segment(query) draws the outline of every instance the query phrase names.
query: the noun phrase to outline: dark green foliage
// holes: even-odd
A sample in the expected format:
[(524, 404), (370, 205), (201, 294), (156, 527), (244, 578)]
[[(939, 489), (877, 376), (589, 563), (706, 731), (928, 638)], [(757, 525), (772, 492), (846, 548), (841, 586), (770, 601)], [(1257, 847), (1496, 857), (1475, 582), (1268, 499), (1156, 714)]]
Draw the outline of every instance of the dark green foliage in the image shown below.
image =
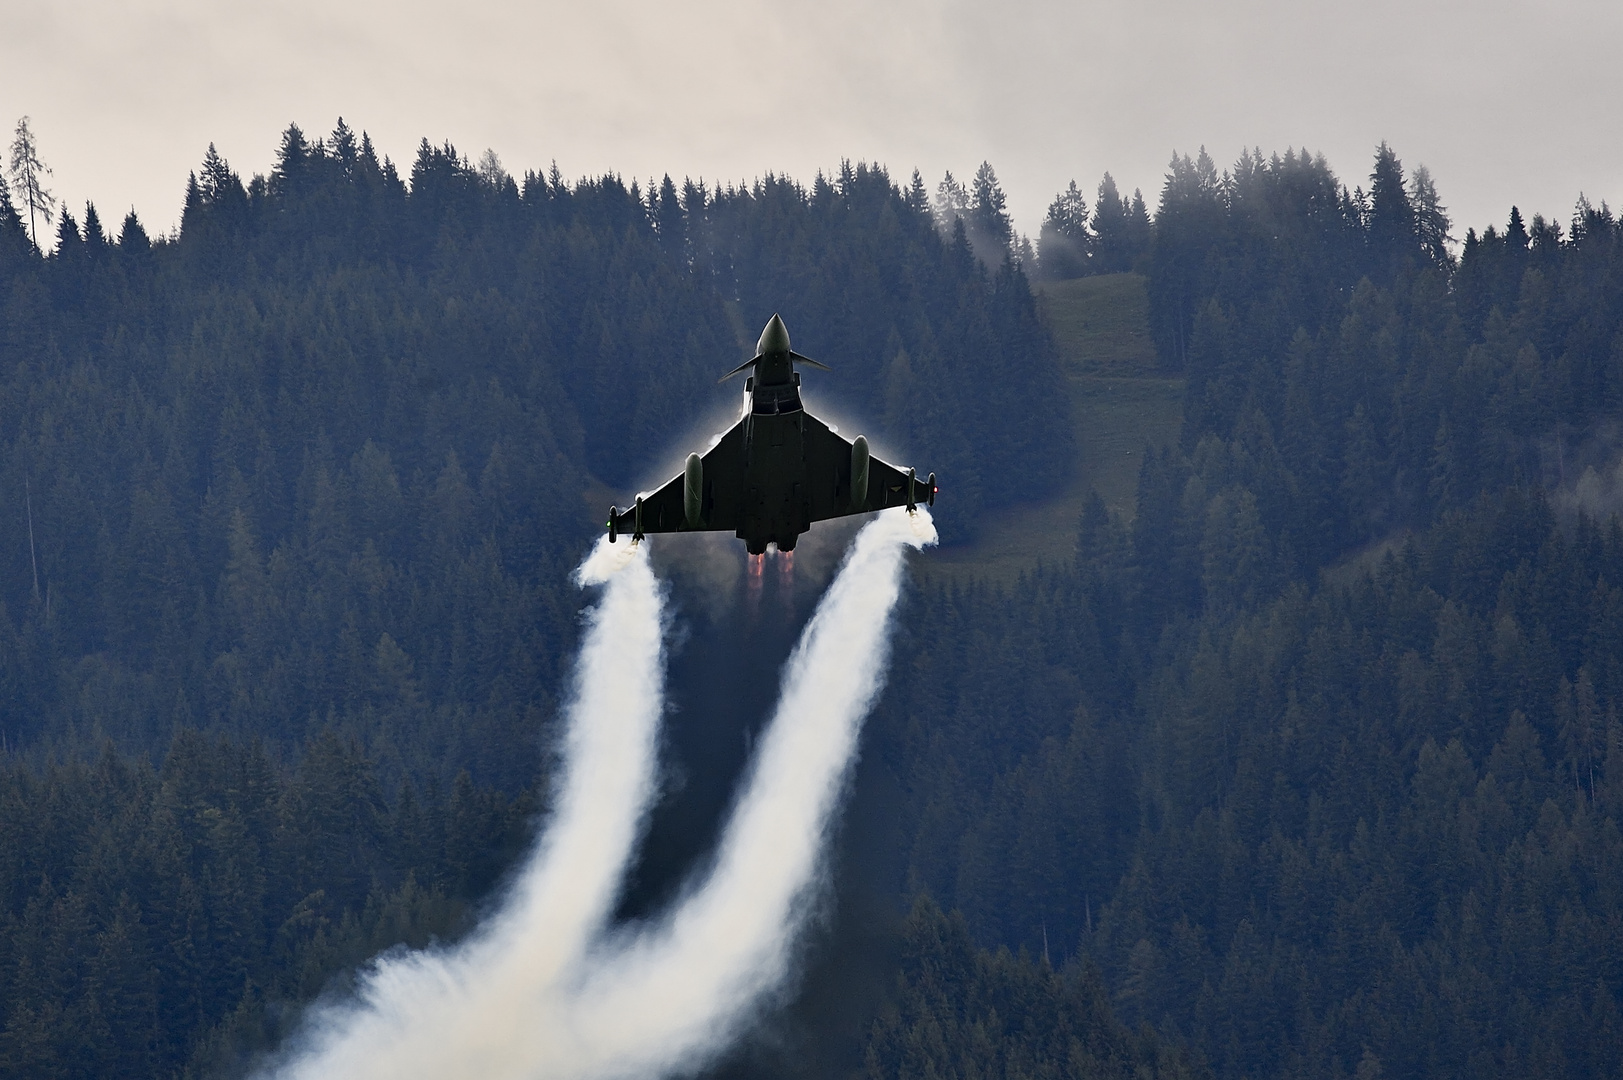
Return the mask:
[(1040, 276), (1054, 281), (1094, 274), (1133, 271), (1150, 250), (1153, 228), (1142, 194), (1135, 189), (1131, 200), (1124, 200), (1108, 171), (1101, 180), (1091, 220), (1085, 200), (1074, 182), (1051, 203), (1039, 237)]
[(1180, 157), (1166, 186), (1149, 272), (1164, 360), (1188, 374), (1183, 446), (1143, 457), (1135, 518), (1127, 524), (1092, 502), (1080, 521), (1077, 566), (1049, 568), (1008, 591), (937, 590), (912, 606), (897, 673), (875, 719), (875, 742), (907, 790), (903, 882), (963, 911), (973, 940), (1098, 963), (1122, 1017), (1199, 1048), (1219, 1076), (1611, 1076), (1623, 1071), (1623, 891), (1623, 730), (1618, 719), (1623, 688), (1623, 527), (1615, 516), (1613, 409), (1622, 308), (1616, 219), (1581, 200), (1569, 237), (1543, 219), (1469, 236), (1457, 265), (1439, 246), (1448, 222), (1427, 175), (1406, 183), (1395, 155), (1381, 148), (1370, 197), (1342, 190), (1319, 158), (1245, 156), (1230, 175)]
[[(173, 720), (252, 732), (284, 748), (326, 721), (363, 739), (390, 776), (437, 761), (442, 782), (462, 764), (508, 787), (521, 786), (538, 765), (529, 743), (568, 652), (575, 599), (561, 586), (596, 517), (580, 500), (590, 475), (628, 489), (724, 394), (713, 383), (740, 350), (725, 303), (736, 295), (750, 322), (782, 307), (805, 350), (839, 365), (819, 389), (942, 475), (966, 526), (980, 507), (1046, 490), (1065, 461), (1065, 400), (1046, 386), (1054, 361), (1018, 267), (987, 273), (952, 250), (877, 168), (850, 167), (818, 196), (779, 179), (722, 194), (664, 184), (650, 209), (612, 177), (568, 187), (557, 178), (494, 185), (453, 153), (422, 143), (408, 186), (342, 123), (327, 141), (287, 130), (272, 175), (246, 187), (212, 148), (189, 185), (180, 239), (153, 246), (132, 216), (114, 245), (64, 212), (55, 255), (8, 265), (6, 334), (0, 344), (0, 487), (8, 507), (0, 556), (0, 599), (42, 673), (3, 705), (11, 738), (83, 738), (100, 729), (126, 747), (162, 752)], [(974, 373), (992, 355), (1001, 359), (995, 378)]]
[(1073, 179), (1066, 191), (1059, 193), (1050, 205), (1040, 230), (1038, 251), (1041, 276), (1051, 280), (1064, 280), (1083, 276), (1088, 272), (1093, 240), (1089, 227), (1087, 203)]
[[(942, 529), (960, 538), (997, 507), (1050, 492), (1068, 459), (1066, 398), (989, 165), (970, 188), (944, 181), (938, 221), (917, 173), (904, 191), (878, 167), (846, 164), (806, 188), (775, 176), (745, 188), (524, 175), (422, 142), (407, 178), (343, 122), (325, 139), (287, 130), (271, 175), (243, 181), (212, 148), (188, 184), (180, 235), (153, 241), (132, 214), (111, 239), (93, 206), (61, 216), (54, 253), (41, 257), (0, 186), (0, 970), (0, 1073), (32, 1076), (213, 1074), (277, 1038), (304, 1003), (384, 947), (458, 934), (527, 841), (581, 596), (566, 581), (598, 514), (581, 500), (593, 480), (629, 490), (730, 395), (712, 384), (781, 310), (801, 351), (837, 366), (807, 385), (812, 404), (943, 475)], [(1569, 230), (1518, 213), (1449, 253), (1447, 216), (1429, 176), (1381, 146), (1367, 192), (1342, 187), (1321, 157), (1248, 153), (1225, 174), (1205, 155), (1175, 158), (1154, 221), (1107, 176), (1093, 210), (1067, 192), (1041, 241), (1085, 240), (1082, 269), (1146, 271), (1160, 357), (1187, 380), (1181, 445), (1144, 454), (1132, 520), (1090, 499), (1077, 523), (1077, 558), (1006, 587), (929, 585), (907, 607), (867, 751), (896, 779), (894, 895), (931, 894), (906, 923), (903, 968), (868, 1043), (872, 1077), (1188, 1076), (1415, 1076), (1607, 1076), (1623, 1071), (1623, 527), (1610, 514), (1623, 337), (1623, 232), (1610, 210), (1581, 200)]]
[(864, 164), (806, 190), (781, 178), (726, 192), (666, 181), (648, 195), (610, 175), (568, 185), (556, 171), (511, 179), (491, 154), (475, 166), (450, 147), (421, 143), (407, 178), (342, 120), (325, 139), (288, 128), (269, 176), (243, 180), (211, 146), (187, 186), (179, 236), (151, 239), (132, 213), (110, 239), (93, 206), (61, 217), (52, 255), (36, 253), (15, 205), (0, 186), (0, 842), (5, 848), (0, 1034), (7, 1075), (169, 1075), (192, 1061), (203, 1072), (276, 1035), (296, 1005), (383, 946), (462, 930), (459, 913), (510, 868), (527, 828), (583, 599), (567, 578), (601, 518), (582, 496), (596, 482), (630, 492), (733, 394), (714, 386), (774, 309), (785, 312), (801, 349), (837, 367), (815, 389), (954, 491), (956, 528), (968, 529), (981, 509), (1047, 491), (1068, 459), (1065, 396), (1051, 392), (1058, 371), (1019, 267), (987, 269), (938, 234), (925, 201)]
[(1204, 439), (1247, 440), (1281, 454), (1274, 483), (1292, 498), (1258, 501), (1264, 527), (1304, 572), (1394, 528), (1423, 526), (1480, 492), (1515, 484), (1570, 484), (1594, 456), (1593, 433), (1619, 398), (1614, 355), (1623, 324), (1616, 223), (1581, 204), (1571, 241), (1541, 218), (1535, 222), (1536, 244), (1514, 209), (1506, 232), (1469, 233), (1457, 269), (1441, 245), (1449, 225), (1429, 176), (1421, 169), (1406, 189), (1397, 156), (1383, 144), (1376, 161), (1370, 198), (1344, 192), (1318, 157), (1246, 155), (1221, 177), (1208, 161), (1176, 160), (1163, 195), (1150, 276), (1152, 318), (1163, 362), (1188, 377), (1183, 447), (1195, 457)]
[(1219, 1076), (1349, 1075), (1368, 1057), (1391, 1076), (1614, 1075), (1623, 1065), (1617, 1003), (1623, 992), (1622, 798), (1623, 592), (1623, 526), (1582, 519), (1563, 529), (1541, 497), (1513, 489), (1452, 513), (1346, 584), (1264, 586), (1266, 574), (1241, 573), (1221, 592), (1208, 562), (1195, 607), (1159, 602), (1165, 622), (1113, 621), (1152, 582), (1116, 570), (1120, 528), (1092, 513), (1078, 569), (1047, 572), (1008, 593), (936, 592), (912, 606), (907, 653), (875, 722), (877, 745), (908, 788), (906, 887), (925, 887), (963, 910), (977, 941), (1098, 961), (1127, 1023), (1151, 1023), (1205, 1051)]
[(1131, 797), (1130, 777), (1110, 765), (1125, 753), (1129, 731), (1098, 717), (1121, 718), (1128, 686), (1123, 680), (1121, 596), (1099, 576), (1047, 571), (1007, 591), (981, 588), (927, 592), (909, 605), (906, 661), (899, 663), (876, 724), (877, 748), (909, 790), (904, 823), (913, 849), (903, 886), (910, 891), (925, 890), (963, 911), (977, 929), (999, 928), (994, 937), (1036, 947), (1044, 931), (1067, 956), (1087, 924), (1086, 904), (1097, 905), (1125, 867), (1125, 838), (1118, 808)]
[(277, 1009), (307, 1000), (349, 969), (394, 943), (420, 944), (466, 930), (470, 902), (485, 893), (527, 840), (535, 803), (528, 793), (513, 801), (460, 775), (449, 794), (403, 788), (384, 801), (371, 761), (330, 731), (318, 735), (294, 769), (278, 770), (260, 743), (213, 739), (182, 729), (160, 768), (123, 758), (108, 744), (93, 761), (52, 763), (39, 770), (13, 760), (0, 774), (0, 864), (6, 891), (0, 899), (0, 998), (6, 1005), (0, 1037), (0, 1073), (10, 1076), (173, 1076), (190, 1064), (207, 1072), (270, 1036)]
[(1513, 493), (1443, 522), (1350, 587), (1292, 591), (1249, 618), (1203, 620), (1199, 637), (1148, 709), (1140, 798), (1152, 810), (1093, 946), (1130, 995), (1127, 1016), (1173, 1023), (1211, 1053), (1222, 1076), (1352, 1068), (1368, 1050), (1394, 1075), (1516, 1075), (1519, 1061), (1543, 1075), (1611, 1075), (1621, 1066), (1614, 1015), (1623, 957), (1606, 929), (1623, 917), (1615, 882), (1623, 871), (1620, 805), (1608, 800), (1623, 757), (1604, 758), (1602, 728), (1618, 721), (1597, 669), (1616, 665), (1605, 628), (1623, 533), (1582, 524), (1570, 539), (1554, 528), (1542, 504)]
[(1079, 1080), (1190, 1078), (1206, 1074), (1185, 1055), (1165, 1045), (1147, 1028), (1134, 1035), (1116, 1020), (1097, 968), (1074, 964), (1057, 973), (1045, 959), (975, 948), (962, 915), (945, 916), (929, 899), (919, 900), (905, 926), (903, 960), (892, 1004), (876, 1022), (867, 1052), (866, 1073), (869, 1080), (969, 1080), (1032, 1080), (1064, 1077)]
[(1374, 263), (1378, 267), (1385, 263), (1383, 277), (1388, 277), (1401, 267), (1404, 256), (1412, 254), (1417, 233), (1416, 213), (1409, 200), (1405, 185), (1403, 168), (1395, 152), (1383, 141), (1378, 149), (1370, 183), (1369, 212), (1367, 216), (1368, 242), (1374, 250)]
[(977, 251), (984, 251), (983, 259), (994, 266), (1010, 251), (1014, 236), (1012, 220), (1006, 209), (1006, 198), (990, 163), (983, 161), (970, 185), (971, 209), (966, 221)]
[(1142, 193), (1135, 189), (1131, 200), (1127, 201), (1121, 196), (1111, 175), (1107, 172), (1099, 185), (1092, 226), (1096, 237), (1092, 270), (1097, 273), (1114, 273), (1132, 270), (1140, 257), (1148, 253), (1151, 237), (1151, 225)]

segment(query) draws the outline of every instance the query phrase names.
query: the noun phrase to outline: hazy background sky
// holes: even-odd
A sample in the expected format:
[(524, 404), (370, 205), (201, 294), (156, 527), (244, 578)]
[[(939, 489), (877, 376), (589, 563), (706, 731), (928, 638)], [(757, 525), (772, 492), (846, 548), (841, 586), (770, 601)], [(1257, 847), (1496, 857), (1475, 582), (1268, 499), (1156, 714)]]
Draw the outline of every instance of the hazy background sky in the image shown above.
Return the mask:
[(176, 223), (186, 178), (212, 141), (244, 178), (271, 168), (279, 134), (291, 120), (313, 135), (328, 133), (340, 114), (407, 171), (419, 138), (451, 142), (471, 159), (492, 147), (515, 176), (556, 160), (567, 177), (615, 171), (630, 179), (665, 173), (734, 181), (777, 170), (805, 180), (845, 158), (883, 162), (899, 181), (919, 167), (932, 190), (946, 168), (966, 180), (983, 158), (995, 165), (1020, 230), (1035, 236), (1048, 201), (1073, 177), (1091, 198), (1104, 170), (1154, 203), (1170, 153), (1206, 147), (1223, 167), (1248, 146), (1321, 150), (1348, 186), (1366, 182), (1376, 143), (1389, 140), (1408, 168), (1428, 164), (1463, 237), (1465, 226), (1502, 222), (1511, 204), (1567, 222), (1578, 192), (1623, 203), (1623, 5), (1613, 0), (1381, 0), (1349, 5), (1296, 0), (953, 3), (735, 0), (676, 3), (428, 3), (421, 0), (0, 0), (0, 125), (30, 114), (57, 195), (80, 216), (88, 198), (111, 224), (132, 205), (155, 232)]

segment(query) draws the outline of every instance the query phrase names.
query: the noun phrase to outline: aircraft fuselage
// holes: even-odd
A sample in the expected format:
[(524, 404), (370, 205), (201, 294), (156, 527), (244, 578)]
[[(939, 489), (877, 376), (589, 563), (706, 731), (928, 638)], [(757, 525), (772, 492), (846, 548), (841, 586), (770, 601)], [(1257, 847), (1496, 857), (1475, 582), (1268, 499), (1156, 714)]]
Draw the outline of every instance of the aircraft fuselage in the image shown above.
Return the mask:
[(682, 473), (652, 492), (639, 495), (631, 509), (610, 508), (606, 526), (611, 543), (623, 531), (638, 539), (651, 532), (734, 531), (752, 555), (762, 554), (770, 544), (787, 553), (814, 521), (932, 502), (936, 493), (934, 473), (921, 482), (913, 469), (900, 470), (872, 455), (864, 436), (848, 441), (804, 409), (796, 363), (824, 367), (816, 361), (792, 351), (783, 321), (775, 314), (762, 334), (754, 356), (723, 379), (753, 368), (746, 387), (750, 405), (744, 416), (703, 454), (689, 454)]
[(751, 398), (750, 412), (743, 420), (743, 441), (745, 488), (737, 536), (745, 540), (748, 553), (760, 555), (771, 542), (784, 552), (793, 550), (799, 534), (810, 526), (809, 485), (805, 448), (805, 412), (799, 396), (799, 374), (791, 372), (791, 379), (779, 384), (758, 385), (753, 378), (747, 385)]

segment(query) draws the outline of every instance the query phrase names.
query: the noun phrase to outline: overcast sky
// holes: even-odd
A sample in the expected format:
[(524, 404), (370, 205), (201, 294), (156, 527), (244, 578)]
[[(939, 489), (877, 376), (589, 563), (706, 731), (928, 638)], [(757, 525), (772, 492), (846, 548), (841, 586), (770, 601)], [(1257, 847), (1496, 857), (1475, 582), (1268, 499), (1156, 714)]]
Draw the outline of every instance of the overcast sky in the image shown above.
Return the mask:
[(155, 232), (177, 221), (185, 180), (212, 141), (244, 178), (271, 168), (279, 133), (291, 122), (323, 135), (340, 115), (406, 168), (423, 136), (476, 158), (488, 146), (515, 175), (556, 161), (564, 173), (744, 180), (773, 170), (806, 180), (844, 158), (882, 162), (899, 181), (920, 168), (932, 190), (946, 168), (966, 178), (984, 158), (995, 166), (1020, 230), (1034, 236), (1052, 195), (1074, 177), (1090, 198), (1104, 170), (1154, 203), (1170, 153), (1207, 147), (1222, 167), (1248, 146), (1321, 150), (1348, 186), (1366, 182), (1376, 144), (1389, 140), (1407, 166), (1429, 165), (1460, 234), (1504, 219), (1511, 204), (1567, 222), (1577, 194), (1623, 203), (1623, 3), (1612, 0), (1382, 0), (1351, 5), (1301, 0), (921, 3), (914, 0), (697, 0), (687, 3), (425, 2), (421, 0), (0, 0), (0, 125), (30, 114), (55, 192), (80, 216), (88, 198), (111, 223), (133, 205)]

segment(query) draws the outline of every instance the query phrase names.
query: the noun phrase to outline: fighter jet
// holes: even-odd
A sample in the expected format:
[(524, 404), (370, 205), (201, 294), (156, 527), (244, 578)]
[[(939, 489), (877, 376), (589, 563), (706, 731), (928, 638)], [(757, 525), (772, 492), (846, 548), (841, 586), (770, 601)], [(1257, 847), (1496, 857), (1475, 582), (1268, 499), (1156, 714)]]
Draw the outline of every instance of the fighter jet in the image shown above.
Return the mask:
[(864, 436), (848, 442), (804, 409), (799, 392), (801, 378), (795, 363), (828, 370), (825, 365), (792, 351), (787, 328), (775, 313), (760, 336), (755, 357), (722, 377), (722, 381), (753, 368), (744, 388), (749, 397), (748, 411), (706, 454), (689, 454), (683, 472), (652, 493), (638, 496), (631, 509), (610, 508), (606, 526), (611, 543), (623, 532), (640, 541), (649, 532), (734, 531), (751, 555), (761, 555), (771, 543), (781, 552), (790, 552), (812, 522), (899, 506), (933, 505), (937, 489), (934, 472), (921, 481), (911, 467), (904, 472), (872, 455)]

